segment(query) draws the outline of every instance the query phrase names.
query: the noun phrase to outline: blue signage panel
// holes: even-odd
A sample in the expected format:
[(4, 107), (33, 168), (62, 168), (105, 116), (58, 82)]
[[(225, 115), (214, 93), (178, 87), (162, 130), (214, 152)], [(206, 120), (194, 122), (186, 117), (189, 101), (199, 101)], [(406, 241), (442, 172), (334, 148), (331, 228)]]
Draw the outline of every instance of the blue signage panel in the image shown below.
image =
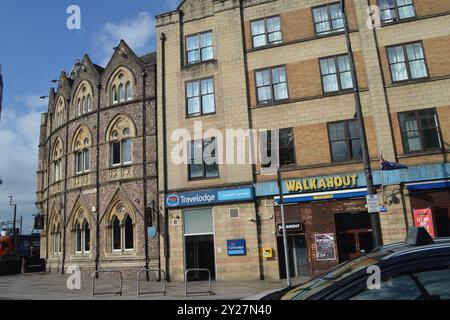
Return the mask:
[(184, 192), (168, 195), (166, 198), (166, 203), (167, 207), (171, 208), (184, 207), (208, 205), (239, 201), (250, 201), (254, 199), (253, 186), (245, 186), (237, 188), (215, 189), (203, 190), (188, 192)]
[(246, 255), (246, 243), (245, 239), (239, 239), (235, 240), (227, 240), (227, 252), (228, 256), (242, 256)]

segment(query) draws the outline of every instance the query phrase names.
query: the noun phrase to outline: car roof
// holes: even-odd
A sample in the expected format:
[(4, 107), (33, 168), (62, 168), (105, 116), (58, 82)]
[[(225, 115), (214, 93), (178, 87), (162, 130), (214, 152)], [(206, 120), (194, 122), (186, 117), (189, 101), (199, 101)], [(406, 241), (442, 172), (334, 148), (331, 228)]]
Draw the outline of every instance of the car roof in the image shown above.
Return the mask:
[(409, 245), (404, 242), (401, 242), (385, 245), (375, 249), (374, 251), (382, 252), (380, 251), (391, 252), (385, 256), (380, 260), (389, 260), (395, 258), (403, 257), (407, 255), (414, 255), (418, 257), (433, 254), (450, 253), (450, 238), (436, 238), (432, 244), (413, 246), (415, 245)]

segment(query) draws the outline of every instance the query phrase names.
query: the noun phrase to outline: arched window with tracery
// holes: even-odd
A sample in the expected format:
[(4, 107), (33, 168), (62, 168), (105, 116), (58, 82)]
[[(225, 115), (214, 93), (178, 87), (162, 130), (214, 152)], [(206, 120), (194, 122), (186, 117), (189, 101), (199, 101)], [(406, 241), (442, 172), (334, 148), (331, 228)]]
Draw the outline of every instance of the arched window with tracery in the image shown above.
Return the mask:
[(116, 252), (127, 251), (134, 250), (135, 246), (135, 216), (134, 212), (128, 203), (124, 201), (118, 201), (112, 208), (109, 216), (109, 220), (111, 251)]
[(131, 164), (133, 160), (132, 155), (132, 140), (135, 136), (136, 132), (134, 124), (129, 117), (123, 115), (119, 115), (111, 122), (109, 126), (107, 132), (107, 139), (110, 144), (110, 165), (113, 167)]
[(133, 89), (135, 84), (134, 77), (130, 70), (123, 67), (121, 67), (113, 74), (111, 79), (110, 86), (110, 97), (111, 104), (115, 104), (124, 102), (132, 100), (134, 97), (134, 91)]
[(75, 253), (78, 254), (90, 253), (91, 242), (90, 235), (91, 237), (90, 226), (87, 214), (85, 210), (80, 208), (76, 211), (73, 222), (74, 226), (74, 243)]
[(61, 225), (59, 219), (59, 214), (55, 211), (52, 216), (51, 222), (50, 227), (51, 225), (50, 232), (51, 237), (52, 253), (55, 255), (60, 255), (61, 253)]
[(74, 155), (75, 163), (74, 161), (75, 174), (82, 174), (90, 171), (90, 151), (92, 139), (91, 135), (88, 129), (83, 126), (76, 131), (73, 142), (72, 148)]
[(53, 150), (52, 157), (53, 177), (53, 182), (57, 182), (62, 180), (63, 178), (63, 167), (62, 163), (63, 155), (63, 145), (60, 139), (58, 138), (55, 143)]
[(55, 110), (54, 121), (54, 128), (58, 128), (62, 126), (64, 123), (65, 114), (66, 108), (65, 100), (63, 96), (60, 96), (57, 102)]
[(84, 114), (88, 113), (92, 111), (92, 101), (93, 93), (91, 85), (85, 79), (79, 86), (76, 92), (74, 100), (76, 104), (76, 116), (80, 116)]

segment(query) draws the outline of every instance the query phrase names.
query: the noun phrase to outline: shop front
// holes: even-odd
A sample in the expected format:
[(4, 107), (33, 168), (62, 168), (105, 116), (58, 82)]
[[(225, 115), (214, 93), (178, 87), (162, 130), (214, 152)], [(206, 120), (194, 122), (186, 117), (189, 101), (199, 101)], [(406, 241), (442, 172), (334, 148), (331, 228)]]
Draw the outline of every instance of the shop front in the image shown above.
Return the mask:
[(408, 189), (415, 226), (424, 226), (433, 237), (450, 237), (450, 180), (439, 180), (437, 181), (410, 183), (405, 186)]
[(213, 280), (238, 280), (259, 279), (259, 264), (257, 226), (249, 220), (255, 217), (254, 197), (253, 186), (240, 186), (235, 188), (211, 189), (174, 193), (166, 196), (166, 206), (168, 207), (170, 220), (169, 225), (171, 257), (170, 261), (172, 277), (176, 280), (183, 280), (185, 270), (193, 270), (188, 272), (188, 281), (208, 280), (208, 272), (198, 269), (208, 269)]
[[(297, 277), (313, 275), (327, 270), (342, 262), (356, 258), (373, 249), (372, 232), (366, 199), (367, 191), (364, 181), (360, 174), (345, 174), (341, 175), (293, 179), (283, 181), (286, 226), (290, 272), (292, 277)], [(279, 197), (275, 196), (275, 222), (277, 226), (278, 261), (279, 265), (280, 278), (286, 278), (286, 269), (282, 231), (280, 203)]]
[[(367, 191), (364, 172), (337, 175), (288, 179), (282, 181), (282, 191), (284, 196), (288, 251), (291, 276), (298, 277), (308, 273), (312, 275), (328, 270), (338, 264), (358, 257), (372, 250), (374, 246), (370, 217), (367, 207)], [(386, 171), (374, 170), (373, 175), (379, 202), (382, 237), (385, 244), (403, 240), (412, 221), (417, 226), (425, 226), (433, 236), (450, 237), (450, 164), (434, 164), (407, 168), (400, 170)], [(279, 265), (279, 274), (281, 278), (286, 277), (286, 271), (283, 239), (281, 230), (281, 214), (278, 184), (275, 180), (256, 184), (256, 195), (263, 204), (274, 202), (275, 233), (277, 238), (276, 259)], [(406, 195), (405, 200), (400, 199), (404, 193)]]

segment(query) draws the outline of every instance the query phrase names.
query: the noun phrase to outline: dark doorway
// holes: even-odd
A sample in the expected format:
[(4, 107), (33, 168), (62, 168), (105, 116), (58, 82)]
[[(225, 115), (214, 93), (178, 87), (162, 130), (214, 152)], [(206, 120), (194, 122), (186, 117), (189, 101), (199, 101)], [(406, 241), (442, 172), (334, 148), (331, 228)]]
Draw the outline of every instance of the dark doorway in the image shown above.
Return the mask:
[(440, 237), (450, 237), (450, 210), (447, 208), (438, 208), (434, 210), (434, 218), (436, 226), (437, 232), (437, 236)]
[[(216, 279), (215, 278), (215, 263), (214, 240), (214, 235), (199, 235), (197, 236), (186, 236), (185, 239), (186, 265), (186, 269), (198, 268), (210, 270), (212, 280)], [(207, 272), (203, 272), (193, 271), (188, 274), (188, 281), (199, 281), (208, 280), (208, 276)]]
[[(309, 265), (308, 254), (305, 235), (297, 235), (295, 236), (287, 236), (288, 244), (288, 249), (290, 272), (291, 277), (309, 276)], [(278, 254), (279, 266), (280, 278), (282, 279), (286, 278), (287, 274), (286, 269), (283, 237), (277, 237), (278, 249)]]
[(339, 261), (342, 262), (357, 258), (369, 252), (373, 249), (373, 243), (371, 226), (369, 213), (365, 212), (361, 212), (357, 213), (351, 213), (335, 214), (335, 220), (339, 257)]

